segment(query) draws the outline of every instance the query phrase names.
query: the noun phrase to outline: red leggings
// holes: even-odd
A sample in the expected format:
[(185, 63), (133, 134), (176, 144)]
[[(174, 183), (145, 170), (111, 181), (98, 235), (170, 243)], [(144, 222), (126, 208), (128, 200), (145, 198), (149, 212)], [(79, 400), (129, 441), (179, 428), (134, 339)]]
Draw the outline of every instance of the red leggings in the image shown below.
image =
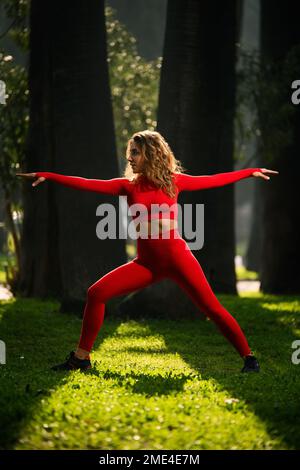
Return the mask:
[(87, 295), (87, 302), (85, 306), (80, 340), (78, 347), (90, 352), (104, 320), (105, 303), (113, 297), (127, 294), (145, 287), (163, 278), (168, 278), (174, 280), (190, 297), (203, 313), (213, 320), (223, 334), (237, 350), (241, 357), (248, 355), (251, 351), (244, 334), (237, 322), (218, 300), (212, 290), (198, 261), (192, 253), (187, 243), (180, 235), (176, 227), (168, 233), (169, 238), (137, 238), (137, 257), (131, 261), (116, 268), (105, 275), (88, 288)]

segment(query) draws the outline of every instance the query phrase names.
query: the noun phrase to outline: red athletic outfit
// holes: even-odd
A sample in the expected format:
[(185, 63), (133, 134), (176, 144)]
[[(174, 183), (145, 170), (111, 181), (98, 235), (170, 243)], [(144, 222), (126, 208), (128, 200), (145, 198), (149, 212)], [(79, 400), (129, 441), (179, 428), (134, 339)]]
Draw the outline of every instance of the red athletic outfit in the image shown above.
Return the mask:
[[(169, 238), (137, 238), (137, 256), (133, 260), (118, 267), (106, 274), (88, 288), (87, 297), (84, 313), (79, 347), (90, 352), (104, 320), (105, 304), (110, 298), (126, 294), (140, 289), (163, 278), (169, 278), (176, 282), (191, 298), (201, 311), (214, 321), (224, 335), (232, 344), (243, 358), (251, 352), (246, 339), (238, 323), (217, 299), (210, 286), (198, 261), (192, 253), (184, 239), (180, 237), (177, 227), (169, 232)], [(116, 195), (126, 195), (130, 207), (137, 203), (146, 205), (147, 211), (141, 218), (166, 218), (177, 219), (177, 199), (180, 191), (206, 189), (226, 185), (251, 176), (256, 171), (261, 171), (261, 168), (249, 168), (236, 171), (211, 175), (196, 176), (185, 174), (174, 174), (177, 191), (175, 197), (171, 198), (160, 189), (153, 187), (143, 175), (136, 184), (125, 178), (117, 178), (106, 180), (88, 179), (75, 176), (69, 176), (48, 172), (36, 172), (37, 177), (43, 176), (47, 179), (78, 189)], [(171, 211), (153, 213), (153, 204), (165, 204), (165, 208), (173, 206)]]

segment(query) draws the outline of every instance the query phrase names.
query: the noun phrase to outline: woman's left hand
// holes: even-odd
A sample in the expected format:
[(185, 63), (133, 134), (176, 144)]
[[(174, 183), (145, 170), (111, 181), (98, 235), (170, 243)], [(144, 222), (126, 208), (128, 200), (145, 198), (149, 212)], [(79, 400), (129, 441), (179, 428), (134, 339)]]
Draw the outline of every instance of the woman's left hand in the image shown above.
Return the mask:
[(266, 175), (268, 174), (279, 174), (279, 172), (274, 170), (264, 169), (266, 168), (260, 168), (261, 171), (257, 171), (253, 172), (252, 176), (259, 177), (264, 178), (262, 179), (269, 180), (270, 178), (271, 177)]

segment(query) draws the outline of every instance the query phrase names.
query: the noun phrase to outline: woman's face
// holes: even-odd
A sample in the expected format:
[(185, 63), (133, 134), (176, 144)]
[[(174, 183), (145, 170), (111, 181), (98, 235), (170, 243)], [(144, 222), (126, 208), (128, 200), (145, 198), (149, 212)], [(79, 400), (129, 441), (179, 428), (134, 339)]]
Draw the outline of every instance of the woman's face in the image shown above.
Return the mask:
[(144, 157), (142, 155), (139, 147), (134, 141), (130, 143), (129, 155), (128, 160), (129, 161), (131, 166), (132, 166), (133, 173), (140, 173), (142, 170)]

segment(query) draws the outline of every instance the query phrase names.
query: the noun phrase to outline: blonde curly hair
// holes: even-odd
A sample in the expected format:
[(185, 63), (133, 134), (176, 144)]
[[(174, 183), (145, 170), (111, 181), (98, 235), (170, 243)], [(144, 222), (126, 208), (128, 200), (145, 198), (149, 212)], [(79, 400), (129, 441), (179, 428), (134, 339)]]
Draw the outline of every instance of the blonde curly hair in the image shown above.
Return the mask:
[[(173, 175), (175, 173), (182, 173), (187, 170), (182, 165), (180, 161), (176, 159), (169, 145), (160, 133), (156, 131), (143, 130), (143, 131), (134, 133), (127, 143), (126, 154), (127, 164), (123, 173), (123, 176), (136, 183), (140, 178), (143, 175), (158, 188), (163, 190), (172, 198), (176, 195), (176, 189), (174, 184)], [(127, 158), (130, 156), (130, 147), (133, 142), (136, 144), (144, 158), (143, 174), (134, 174), (134, 173)]]

